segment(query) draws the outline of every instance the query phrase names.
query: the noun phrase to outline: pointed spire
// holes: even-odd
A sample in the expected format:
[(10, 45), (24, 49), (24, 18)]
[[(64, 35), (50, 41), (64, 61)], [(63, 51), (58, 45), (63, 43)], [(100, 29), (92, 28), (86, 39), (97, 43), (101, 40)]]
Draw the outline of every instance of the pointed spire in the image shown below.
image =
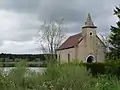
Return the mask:
[(89, 12), (85, 23), (83, 27), (81, 28), (97, 28), (93, 23), (93, 21), (92, 21), (90, 13)]

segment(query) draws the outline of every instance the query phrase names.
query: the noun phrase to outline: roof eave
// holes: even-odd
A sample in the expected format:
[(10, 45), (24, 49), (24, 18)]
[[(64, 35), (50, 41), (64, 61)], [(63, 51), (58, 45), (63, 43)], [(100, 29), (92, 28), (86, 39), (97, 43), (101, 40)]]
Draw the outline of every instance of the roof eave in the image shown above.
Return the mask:
[(67, 49), (74, 48), (74, 46), (69, 46), (71, 47), (61, 48), (55, 50), (57, 51), (63, 50)]
[(84, 26), (81, 28), (98, 28), (95, 26)]

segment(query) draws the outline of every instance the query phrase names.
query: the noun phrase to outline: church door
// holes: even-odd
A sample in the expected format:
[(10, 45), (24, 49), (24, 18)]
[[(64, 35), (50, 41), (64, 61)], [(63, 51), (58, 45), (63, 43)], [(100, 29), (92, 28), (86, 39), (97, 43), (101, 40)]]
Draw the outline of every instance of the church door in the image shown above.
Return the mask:
[(87, 63), (92, 63), (94, 61), (94, 57), (93, 56), (89, 56), (88, 58), (87, 56)]

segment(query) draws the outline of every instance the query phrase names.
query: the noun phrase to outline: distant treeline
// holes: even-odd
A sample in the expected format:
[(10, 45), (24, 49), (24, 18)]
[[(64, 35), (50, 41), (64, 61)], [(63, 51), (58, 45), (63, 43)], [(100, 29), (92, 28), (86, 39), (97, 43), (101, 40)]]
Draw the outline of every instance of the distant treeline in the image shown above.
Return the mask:
[(32, 62), (37, 61), (41, 61), (41, 62), (49, 60), (53, 55), (56, 59), (57, 57), (57, 55), (47, 54), (9, 54), (1, 53), (0, 56), (0, 61), (3, 62), (13, 62), (21, 60), (26, 60)]

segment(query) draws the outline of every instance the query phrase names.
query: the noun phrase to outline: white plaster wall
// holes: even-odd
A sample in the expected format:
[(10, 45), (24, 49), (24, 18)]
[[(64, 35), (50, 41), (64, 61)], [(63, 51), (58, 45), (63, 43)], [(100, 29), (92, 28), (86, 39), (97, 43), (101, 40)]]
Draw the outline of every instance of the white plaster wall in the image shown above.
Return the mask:
[(73, 61), (75, 58), (75, 48), (68, 48), (70, 49), (66, 49), (58, 51), (57, 50), (58, 59), (60, 54), (60, 61), (61, 63), (68, 62), (68, 54), (70, 54), (70, 61)]

